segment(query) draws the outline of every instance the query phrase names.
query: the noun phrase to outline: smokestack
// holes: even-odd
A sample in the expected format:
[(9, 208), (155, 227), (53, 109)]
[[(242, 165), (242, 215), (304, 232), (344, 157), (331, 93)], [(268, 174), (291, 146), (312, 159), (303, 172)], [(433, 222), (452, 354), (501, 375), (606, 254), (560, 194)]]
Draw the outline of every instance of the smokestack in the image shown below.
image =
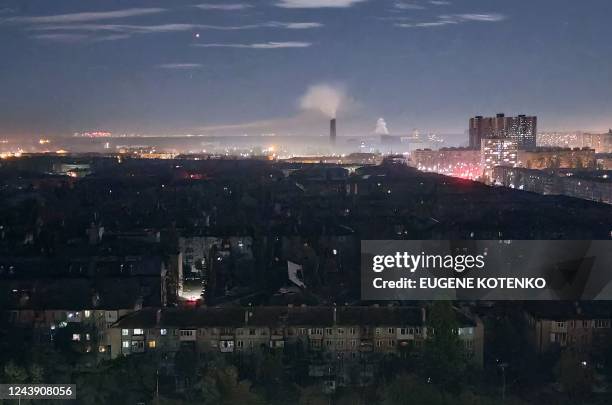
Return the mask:
[(335, 144), (336, 142), (336, 120), (334, 117), (330, 122), (330, 142), (331, 144)]

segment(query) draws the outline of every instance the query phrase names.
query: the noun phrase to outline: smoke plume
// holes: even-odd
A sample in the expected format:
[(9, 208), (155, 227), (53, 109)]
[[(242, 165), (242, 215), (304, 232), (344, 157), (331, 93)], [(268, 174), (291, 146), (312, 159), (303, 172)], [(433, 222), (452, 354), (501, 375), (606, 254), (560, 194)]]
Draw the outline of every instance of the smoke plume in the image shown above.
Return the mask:
[(343, 89), (337, 86), (334, 86), (327, 84), (312, 85), (300, 99), (300, 107), (305, 110), (313, 110), (321, 112), (330, 118), (336, 118), (337, 113), (346, 99), (346, 95)]
[(377, 121), (375, 130), (375, 134), (380, 135), (388, 135), (389, 131), (386, 122), (383, 118), (379, 118)]

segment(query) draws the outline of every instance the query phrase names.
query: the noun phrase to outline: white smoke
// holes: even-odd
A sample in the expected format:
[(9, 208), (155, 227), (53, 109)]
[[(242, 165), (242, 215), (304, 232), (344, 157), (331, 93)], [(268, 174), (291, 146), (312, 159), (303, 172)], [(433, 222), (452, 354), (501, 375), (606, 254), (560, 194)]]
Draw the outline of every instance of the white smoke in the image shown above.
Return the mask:
[(321, 112), (330, 118), (336, 118), (338, 111), (342, 106), (346, 99), (346, 95), (343, 88), (327, 84), (312, 85), (300, 99), (300, 107), (305, 110), (313, 110)]
[(386, 122), (383, 118), (379, 118), (377, 121), (375, 130), (375, 134), (380, 135), (388, 135), (389, 131)]

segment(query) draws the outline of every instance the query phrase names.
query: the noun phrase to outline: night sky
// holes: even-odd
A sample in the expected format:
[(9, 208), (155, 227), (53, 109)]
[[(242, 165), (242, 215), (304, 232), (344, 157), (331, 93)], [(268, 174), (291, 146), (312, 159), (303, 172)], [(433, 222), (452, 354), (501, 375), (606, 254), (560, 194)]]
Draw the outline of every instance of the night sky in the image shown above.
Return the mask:
[(392, 133), (407, 133), (414, 129), (463, 134), (470, 116), (498, 113), (538, 115), (541, 130), (605, 130), (612, 125), (612, 1), (608, 0), (482, 0), (420, 1), (356, 0), (289, 0), (201, 3), (196, 1), (54, 0), (0, 0), (0, 135), (7, 136), (67, 135), (78, 131), (107, 130), (120, 133), (177, 134), (257, 134), (266, 132), (316, 134), (328, 125), (321, 114), (300, 111), (299, 100), (309, 86), (325, 83), (342, 88), (347, 98), (338, 116), (344, 133), (373, 131), (377, 117), (384, 117)]

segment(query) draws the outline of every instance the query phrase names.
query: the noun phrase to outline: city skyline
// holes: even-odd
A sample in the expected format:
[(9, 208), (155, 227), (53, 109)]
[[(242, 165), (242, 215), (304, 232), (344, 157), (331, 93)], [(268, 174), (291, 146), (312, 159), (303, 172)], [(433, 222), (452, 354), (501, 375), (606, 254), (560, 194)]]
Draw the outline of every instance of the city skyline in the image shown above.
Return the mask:
[(612, 9), (608, 1), (591, 1), (588, 6), (568, 1), (538, 0), (527, 9), (520, 5), (486, 1), (289, 0), (230, 2), (190, 2), (133, 1), (120, 3), (63, 1), (51, 3), (0, 1), (0, 31), (3, 36), (0, 85), (8, 96), (0, 99), (0, 136), (32, 137), (66, 135), (82, 131), (105, 130), (122, 133), (231, 135), (275, 133), (286, 135), (318, 135), (327, 133), (329, 121), (321, 108), (306, 108), (302, 102), (310, 87), (324, 85), (340, 93), (338, 136), (374, 133), (377, 118), (384, 117), (391, 133), (408, 133), (415, 128), (438, 133), (465, 134), (470, 116), (500, 113), (538, 115), (540, 130), (571, 130), (606, 131), (610, 126), (609, 112), (612, 107), (612, 87), (608, 74), (612, 58), (611, 45), (606, 41), (612, 30), (605, 17)]

